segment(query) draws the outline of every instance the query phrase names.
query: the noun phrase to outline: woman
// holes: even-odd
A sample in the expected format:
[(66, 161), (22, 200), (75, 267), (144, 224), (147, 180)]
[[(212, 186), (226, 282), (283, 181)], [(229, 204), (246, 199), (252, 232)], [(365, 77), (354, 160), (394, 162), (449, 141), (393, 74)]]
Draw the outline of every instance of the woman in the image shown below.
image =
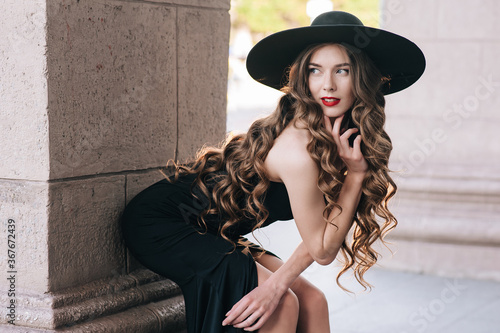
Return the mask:
[[(211, 148), (203, 150), (192, 164), (177, 167), (175, 176), (151, 186), (131, 201), (123, 215), (124, 238), (132, 253), (147, 267), (179, 284), (185, 297), (188, 332), (234, 332), (240, 329), (263, 332), (330, 332), (325, 296), (299, 275), (314, 261), (327, 266), (341, 251), (345, 265), (339, 275), (352, 268), (357, 279), (365, 288), (369, 286), (362, 276), (378, 259), (372, 244), (397, 224), (386, 202), (395, 194), (396, 186), (389, 175), (387, 166), (392, 144), (384, 129), (384, 95), (404, 89), (414, 83), (423, 73), (425, 61), (420, 49), (407, 39), (382, 30), (366, 27), (353, 15), (341, 11), (321, 14), (309, 27), (287, 30), (267, 37), (253, 48), (247, 60), (248, 72), (258, 81), (284, 92), (274, 113), (254, 123), (247, 134), (229, 138), (220, 149)], [(288, 220), (293, 216), (303, 241), (285, 264), (272, 254), (248, 242), (241, 236), (280, 219)], [(348, 231), (354, 226), (351, 241), (347, 240)]]

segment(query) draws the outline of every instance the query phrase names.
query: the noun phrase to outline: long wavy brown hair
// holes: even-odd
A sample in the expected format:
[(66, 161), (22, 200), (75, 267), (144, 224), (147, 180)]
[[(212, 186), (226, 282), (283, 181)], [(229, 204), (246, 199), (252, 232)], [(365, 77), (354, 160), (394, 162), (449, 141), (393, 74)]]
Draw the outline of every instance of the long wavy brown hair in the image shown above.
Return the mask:
[[(333, 139), (324, 126), (322, 109), (310, 94), (308, 87), (308, 66), (313, 52), (327, 44), (318, 44), (310, 47), (301, 53), (288, 71), (288, 83), (282, 90), (284, 94), (272, 114), (253, 123), (247, 133), (228, 137), (219, 148), (207, 147), (200, 150), (194, 162), (189, 165), (176, 165), (175, 179), (182, 174), (197, 174), (195, 183), (206, 197), (213, 197), (213, 203), (199, 216), (199, 223), (206, 228), (205, 217), (209, 214), (218, 214), (225, 219), (219, 230), (220, 234), (236, 247), (237, 240), (231, 239), (228, 230), (244, 218), (256, 221), (253, 230), (262, 226), (269, 214), (262, 202), (270, 183), (266, 173), (264, 162), (276, 139), (289, 124), (305, 123), (311, 138), (306, 148), (320, 170), (317, 185), (324, 195), (327, 204), (323, 214), (326, 223), (335, 224), (327, 218), (335, 207), (342, 209), (336, 202), (345, 178), (347, 169), (339, 156)], [(349, 56), (355, 101), (349, 112), (353, 123), (359, 130), (363, 139), (361, 148), (369, 168), (362, 186), (362, 195), (354, 219), (354, 228), (341, 247), (343, 267), (337, 277), (337, 283), (344, 289), (339, 280), (340, 276), (352, 268), (356, 279), (365, 289), (372, 286), (364, 280), (364, 273), (378, 260), (378, 254), (372, 246), (377, 239), (383, 239), (386, 233), (396, 226), (397, 222), (387, 205), (389, 200), (395, 193), (397, 186), (389, 175), (388, 162), (392, 146), (391, 141), (384, 129), (385, 117), (384, 109), (385, 100), (381, 89), (386, 80), (365, 53), (349, 45), (340, 45)]]

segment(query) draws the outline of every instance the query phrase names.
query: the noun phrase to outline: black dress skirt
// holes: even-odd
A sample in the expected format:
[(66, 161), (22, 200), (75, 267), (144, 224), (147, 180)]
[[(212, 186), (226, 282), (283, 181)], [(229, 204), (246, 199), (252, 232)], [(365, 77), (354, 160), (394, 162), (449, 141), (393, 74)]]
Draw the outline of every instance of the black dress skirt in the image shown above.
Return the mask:
[[(122, 229), (126, 244), (134, 256), (147, 268), (177, 283), (181, 288), (185, 301), (188, 333), (197, 333), (238, 332), (232, 327), (223, 327), (222, 322), (233, 305), (258, 285), (257, 269), (253, 257), (240, 247), (233, 251), (233, 245), (218, 234), (219, 227), (225, 221), (221, 218), (209, 214), (206, 219), (207, 225), (205, 229), (199, 226), (198, 217), (207, 205), (209, 199), (198, 192), (193, 184), (195, 175), (182, 176), (174, 183), (163, 180), (151, 186), (140, 193), (127, 205), (122, 217)], [(277, 220), (289, 220), (293, 218), (286, 189), (283, 183), (271, 182), (265, 197), (264, 205), (269, 210), (269, 217), (264, 224), (264, 227)], [(237, 241), (239, 237), (250, 232), (256, 222), (252, 220), (242, 219), (231, 231), (231, 239)]]

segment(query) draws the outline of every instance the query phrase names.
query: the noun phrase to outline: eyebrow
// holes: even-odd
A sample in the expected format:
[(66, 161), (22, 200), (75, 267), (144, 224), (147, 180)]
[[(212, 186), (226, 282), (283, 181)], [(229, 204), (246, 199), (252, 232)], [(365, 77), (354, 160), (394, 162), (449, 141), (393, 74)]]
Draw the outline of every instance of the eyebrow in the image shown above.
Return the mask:
[[(350, 64), (348, 63), (340, 63), (342, 64), (338, 64), (333, 67), (339, 67), (350, 66)], [(322, 67), (321, 65), (314, 63), (311, 62), (310, 61), (309, 66)]]

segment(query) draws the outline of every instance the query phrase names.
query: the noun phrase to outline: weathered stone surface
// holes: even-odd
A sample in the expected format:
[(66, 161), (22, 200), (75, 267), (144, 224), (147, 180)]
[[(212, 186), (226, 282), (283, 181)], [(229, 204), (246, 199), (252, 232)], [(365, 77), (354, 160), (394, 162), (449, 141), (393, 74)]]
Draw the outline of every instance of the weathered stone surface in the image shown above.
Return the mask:
[[(47, 183), (43, 182), (0, 180), (0, 227), (1, 231), (0, 244), (0, 266), (5, 275), (7, 271), (15, 271), (15, 288), (17, 292), (22, 291), (36, 293), (43, 293), (48, 291), (49, 279), (49, 272), (47, 260), (48, 254), (47, 242), (48, 236), (47, 206), (49, 201), (49, 187)], [(10, 288), (10, 282), (5, 278), (1, 278), (0, 283), (1, 297), (7, 297), (7, 292)], [(5, 320), (3, 315), (0, 320)]]
[(230, 0), (150, 0), (153, 2), (163, 3), (168, 5), (169, 4), (176, 4), (181, 6), (196, 7), (203, 7), (221, 9), (229, 10), (230, 6)]
[(185, 320), (184, 304), (180, 295), (163, 301), (152, 303), (139, 307), (132, 308), (126, 311), (113, 315), (97, 319), (91, 322), (64, 329), (57, 330), (57, 332), (71, 332), (76, 333), (99, 332), (122, 333), (125, 327), (127, 331), (140, 333), (161, 332), (168, 332), (177, 333), (185, 332), (186, 325)]
[(48, 83), (51, 163), (51, 178), (71, 177), (92, 174), (151, 168), (163, 165), (166, 158), (174, 158), (176, 131), (176, 20), (175, 8), (144, 3), (112, 1), (104, 3), (96, 1), (68, 2), (59, 1), (48, 3), (48, 57), (49, 85)]
[[(7, 236), (9, 219), (16, 223), (16, 300), (18, 304), (15, 324), (25, 326), (12, 331), (9, 325), (0, 325), (0, 331), (58, 332), (57, 327), (69, 326), (64, 331), (79, 332), (99, 331), (122, 332), (124, 327), (133, 332), (182, 331), (185, 327), (183, 299), (176, 285), (146, 270), (133, 270), (138, 266), (126, 253), (119, 227), (119, 217), (126, 203), (139, 191), (163, 177), (156, 169), (177, 156), (191, 156), (204, 142), (215, 144), (224, 137), (229, 17), (229, 0), (191, 1), (95, 1), (58, 0), (54, 1), (12, 1), (4, 6), (0, 28), (9, 35), (0, 41), (0, 93), (5, 97), (0, 100), (1, 140), (9, 144), (0, 146), (0, 155), (9, 157), (0, 161), (0, 225)], [(10, 283), (4, 279), (0, 284), (3, 291), (8, 290)], [(9, 264), (5, 252), (0, 255), (1, 262)], [(2, 305), (9, 300), (6, 292), (0, 298)], [(6, 236), (0, 243), (4, 248), (8, 247)], [(8, 318), (2, 316), (0, 323), (5, 324)]]
[[(157, 316), (143, 319), (138, 327), (159, 327), (164, 322), (172, 324), (182, 324), (184, 312), (183, 301), (179, 288), (174, 283), (146, 270), (140, 270), (127, 275), (117, 274), (110, 278), (94, 281), (88, 284), (62, 290), (55, 293), (48, 293), (40, 295), (18, 293), (16, 299), (16, 313), (15, 324), (21, 326), (42, 328), (50, 330), (68, 327), (72, 329), (88, 329), (92, 327), (101, 327), (100, 321), (109, 324), (107, 316), (112, 316), (131, 307), (142, 307), (142, 311), (147, 313), (158, 312)], [(171, 299), (168, 308), (158, 307), (153, 302), (160, 302), (165, 299)], [(112, 324), (106, 332), (117, 330)], [(0, 300), (5, 301), (4, 295), (0, 295)], [(139, 325), (130, 323), (128, 325)]]
[(49, 172), (49, 148), (47, 106), (46, 62), (45, 55), (46, 49), (45, 34), (46, 16), (45, 1), (2, 1), (2, 10), (0, 14), (0, 29), (2, 36), (0, 43), (0, 140), (0, 178), (17, 179), (47, 180)]
[(48, 246), (49, 252), (48, 261), (50, 276), (50, 291), (56, 290), (85, 283), (109, 276), (113, 276), (113, 272), (125, 266), (125, 251), (119, 227), (119, 217), (124, 207), (125, 197), (125, 176), (112, 176), (52, 183), (50, 187), (49, 212), (50, 220), (48, 238)]
[(126, 179), (126, 201), (127, 203), (140, 192), (149, 186), (165, 178), (163, 174), (160, 171), (160, 169), (154, 169), (152, 170), (148, 170), (146, 171), (127, 174)]
[(209, 10), (178, 8), (179, 48), (178, 62), (179, 70), (179, 102), (178, 160), (183, 161), (194, 156), (195, 152), (205, 144), (214, 145), (220, 143), (223, 139), (225, 134), (226, 112), (226, 99), (228, 42), (229, 38), (229, 14), (224, 11), (213, 11)]
[(14, 326), (9, 324), (3, 325), (0, 324), (0, 332), (25, 333), (45, 333), (54, 332), (50, 330), (32, 328), (27, 329), (26, 327), (24, 327)]

